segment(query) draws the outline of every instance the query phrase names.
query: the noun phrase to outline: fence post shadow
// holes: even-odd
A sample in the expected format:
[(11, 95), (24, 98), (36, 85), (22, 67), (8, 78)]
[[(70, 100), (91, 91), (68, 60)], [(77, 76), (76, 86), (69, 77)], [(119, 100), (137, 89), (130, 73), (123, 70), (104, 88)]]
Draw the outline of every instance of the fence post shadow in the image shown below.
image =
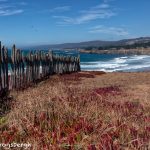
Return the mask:
[(1, 117), (8, 113), (11, 109), (11, 106), (13, 105), (11, 105), (14, 100), (13, 97), (10, 96), (9, 93), (8, 89), (4, 89), (0, 91), (0, 117)]

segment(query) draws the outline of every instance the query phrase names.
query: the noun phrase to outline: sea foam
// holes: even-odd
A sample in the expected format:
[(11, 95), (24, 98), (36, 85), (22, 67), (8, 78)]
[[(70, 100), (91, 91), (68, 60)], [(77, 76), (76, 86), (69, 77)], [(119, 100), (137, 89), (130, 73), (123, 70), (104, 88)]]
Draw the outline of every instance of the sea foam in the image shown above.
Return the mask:
[(143, 71), (144, 69), (146, 70), (150, 70), (150, 56), (148, 55), (131, 55), (133, 56), (128, 56), (118, 57), (108, 60), (88, 62), (82, 62), (82, 59), (81, 62), (81, 69), (84, 70), (93, 71), (91, 70), (97, 71), (95, 70), (100, 71), (113, 72), (118, 71), (122, 71), (126, 72), (127, 71), (131, 72), (136, 71)]

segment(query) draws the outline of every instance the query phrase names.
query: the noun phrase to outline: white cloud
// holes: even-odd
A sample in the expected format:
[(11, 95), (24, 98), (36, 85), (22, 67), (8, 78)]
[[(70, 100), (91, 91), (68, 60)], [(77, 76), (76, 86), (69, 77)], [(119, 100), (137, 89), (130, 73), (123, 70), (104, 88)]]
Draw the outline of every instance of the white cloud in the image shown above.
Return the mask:
[(0, 7), (0, 11), (4, 9), (7, 9), (12, 7), (13, 6), (5, 5), (1, 5)]
[(129, 35), (129, 33), (126, 29), (119, 27), (107, 27), (100, 25), (101, 26), (96, 26), (92, 28), (91, 28), (89, 32), (92, 33), (101, 33), (114, 35), (119, 36), (125, 36)]
[(24, 11), (21, 9), (17, 9), (19, 10), (0, 10), (0, 16), (8, 16), (22, 13)]
[(72, 8), (69, 6), (58, 6), (60, 7), (56, 7), (50, 10), (50, 12), (61, 12), (68, 11)]
[(99, 5), (98, 5), (94, 8), (105, 9), (110, 7), (110, 5), (105, 3), (104, 3)]
[(1, 3), (3, 1), (4, 3), (2, 4), (0, 4), (0, 16), (9, 16), (23, 13), (24, 11), (23, 9), (19, 9), (18, 10), (17, 5), (21, 5), (24, 4), (22, 5), (26, 4), (22, 2), (21, 3), (13, 4), (15, 3), (7, 4), (5, 2), (7, 1), (5, 0), (0, 0)]
[(88, 10), (84, 10), (80, 11), (78, 16), (74, 17), (62, 16), (52, 16), (55, 18), (60, 19), (62, 20), (58, 22), (58, 24), (63, 25), (77, 24), (81, 24), (89, 22), (94, 20), (101, 19), (109, 18), (116, 15), (117, 14), (113, 11), (114, 10), (109, 8), (111, 7), (107, 4), (103, 3), (103, 4), (95, 6), (96, 7), (92, 7)]

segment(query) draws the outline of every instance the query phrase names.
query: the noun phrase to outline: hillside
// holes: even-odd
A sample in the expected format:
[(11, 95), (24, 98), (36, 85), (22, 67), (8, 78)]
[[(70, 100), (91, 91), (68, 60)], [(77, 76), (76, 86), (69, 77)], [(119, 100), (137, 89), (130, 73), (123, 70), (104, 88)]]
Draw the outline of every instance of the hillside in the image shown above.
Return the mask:
[[(96, 48), (103, 47), (103, 48), (111, 46), (115, 47), (122, 46), (132, 45), (137, 44), (141, 44), (150, 43), (150, 37), (142, 37), (138, 38), (130, 39), (125, 39), (117, 41), (101, 41), (103, 40), (89, 41), (85, 42), (73, 43), (55, 44), (49, 45), (40, 45), (29, 47), (32, 49), (78, 49), (83, 48), (94, 47)], [(30, 48), (28, 47), (27, 47), (25, 48)]]

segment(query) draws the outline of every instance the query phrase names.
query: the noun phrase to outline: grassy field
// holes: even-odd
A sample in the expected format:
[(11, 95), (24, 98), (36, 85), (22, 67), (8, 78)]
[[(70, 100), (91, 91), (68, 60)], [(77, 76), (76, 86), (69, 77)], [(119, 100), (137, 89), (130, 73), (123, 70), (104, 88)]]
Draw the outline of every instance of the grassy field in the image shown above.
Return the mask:
[(14, 142), (21, 143), (27, 143), (29, 142), (34, 150), (111, 150), (134, 150), (141, 149), (145, 150), (150, 149), (150, 72), (136, 73), (115, 73), (93, 72), (81, 72), (62, 76), (56, 75), (34, 86), (23, 91), (15, 91), (10, 94), (12, 98), (10, 111), (5, 115), (0, 118), (0, 143), (10, 143)]

